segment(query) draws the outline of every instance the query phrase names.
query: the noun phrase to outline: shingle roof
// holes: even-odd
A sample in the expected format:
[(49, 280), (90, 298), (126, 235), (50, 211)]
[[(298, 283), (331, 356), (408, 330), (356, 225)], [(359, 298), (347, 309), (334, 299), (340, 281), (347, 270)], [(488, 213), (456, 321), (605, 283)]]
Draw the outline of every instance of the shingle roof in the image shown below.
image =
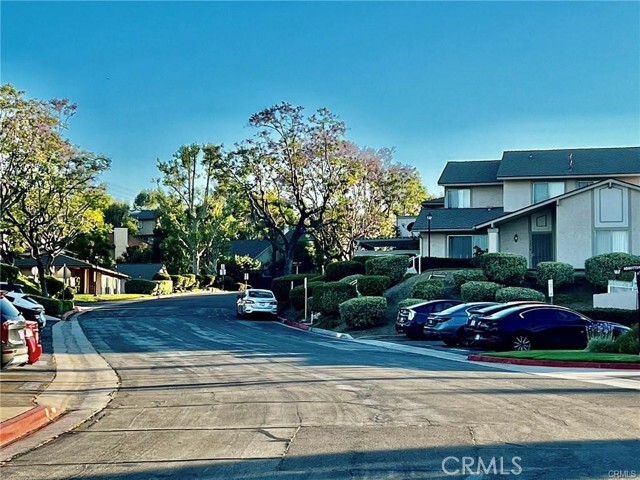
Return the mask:
[[(92, 267), (93, 265), (88, 262), (63, 254), (56, 256), (51, 266), (57, 267), (61, 267), (65, 265), (68, 267)], [(21, 268), (27, 268), (31, 267), (36, 266), (36, 260), (32, 258), (28, 257), (24, 257), (16, 260), (15, 262), (15, 266)], [(42, 258), (45, 263), (47, 263), (49, 259), (49, 255), (44, 255)]]
[(432, 217), (431, 224), (431, 231), (466, 230), (473, 230), (475, 225), (486, 222), (492, 219), (503, 215), (503, 208), (494, 208), (490, 209), (484, 208), (457, 208), (429, 209), (423, 208), (420, 213), (413, 227), (413, 231), (428, 231), (427, 213), (431, 213)]
[(154, 210), (142, 210), (140, 211), (131, 213), (131, 216), (136, 219), (140, 221), (149, 220), (153, 220), (157, 218), (158, 218), (158, 212)]
[(576, 149), (505, 151), (497, 174), (498, 179), (517, 177), (548, 177), (557, 176), (561, 177), (582, 176), (605, 176), (631, 174), (640, 174), (640, 147), (620, 147), (616, 148), (598, 148)]
[(245, 256), (249, 256), (254, 259), (258, 257), (263, 252), (272, 244), (267, 240), (235, 240), (230, 242), (230, 250), (232, 255)]
[(422, 203), (423, 206), (444, 207), (445, 202), (445, 198), (443, 197), (437, 197), (439, 198), (435, 198), (429, 199), (423, 202)]
[(501, 160), (485, 160), (481, 161), (448, 161), (438, 181), (439, 185), (457, 185), (476, 184), (497, 183), (497, 178), (496, 176)]
[(159, 263), (152, 263), (148, 264), (117, 264), (114, 269), (119, 272), (123, 273), (134, 279), (139, 278), (147, 280), (152, 280), (154, 275), (162, 270), (163, 270), (163, 264)]

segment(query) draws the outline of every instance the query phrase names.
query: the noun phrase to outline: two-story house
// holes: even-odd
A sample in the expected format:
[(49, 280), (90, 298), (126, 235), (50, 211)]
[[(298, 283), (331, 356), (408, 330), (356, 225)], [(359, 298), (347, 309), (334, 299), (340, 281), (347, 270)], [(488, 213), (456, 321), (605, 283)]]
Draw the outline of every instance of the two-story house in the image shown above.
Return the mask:
[(475, 247), (492, 252), (507, 252), (525, 256), (532, 268), (542, 261), (561, 261), (582, 269), (586, 259), (597, 254), (613, 252), (640, 254), (640, 147), (564, 149), (554, 150), (506, 151), (500, 160), (478, 161), (453, 161), (447, 163), (438, 182), (445, 190), (443, 209), (424, 205), (413, 227), (414, 231), (420, 232), (422, 256), (469, 258), (473, 256)]

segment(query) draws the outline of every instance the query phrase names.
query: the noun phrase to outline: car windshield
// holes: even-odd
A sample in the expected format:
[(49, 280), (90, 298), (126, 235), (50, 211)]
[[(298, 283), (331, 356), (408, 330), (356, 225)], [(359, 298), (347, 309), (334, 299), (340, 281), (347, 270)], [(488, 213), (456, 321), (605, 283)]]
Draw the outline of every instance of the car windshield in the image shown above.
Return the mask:
[(274, 297), (273, 293), (268, 291), (248, 291), (248, 296), (252, 298), (267, 299), (273, 299)]

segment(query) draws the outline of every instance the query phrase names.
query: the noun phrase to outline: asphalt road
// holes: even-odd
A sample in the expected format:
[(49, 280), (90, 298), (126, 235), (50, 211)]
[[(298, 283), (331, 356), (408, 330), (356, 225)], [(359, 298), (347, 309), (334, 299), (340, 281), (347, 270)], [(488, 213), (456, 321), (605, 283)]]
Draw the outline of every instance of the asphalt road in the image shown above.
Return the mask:
[(122, 385), (114, 399), (96, 419), (1, 467), (2, 479), (100, 479), (123, 478), (150, 479), (352, 479), (476, 478), (603, 479), (626, 472), (640, 477), (640, 397), (638, 391), (507, 371), (422, 355), (395, 351), (347, 340), (325, 338), (266, 321), (235, 319), (233, 295), (205, 296), (156, 300), (106, 308), (82, 315), (80, 322), (87, 336), (119, 376)]

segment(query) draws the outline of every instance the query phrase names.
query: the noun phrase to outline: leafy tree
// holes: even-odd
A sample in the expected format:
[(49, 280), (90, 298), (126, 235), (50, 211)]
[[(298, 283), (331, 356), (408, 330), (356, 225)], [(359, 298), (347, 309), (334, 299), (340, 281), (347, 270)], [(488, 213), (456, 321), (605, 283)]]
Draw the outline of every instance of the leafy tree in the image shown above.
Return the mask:
[(138, 232), (138, 226), (136, 221), (130, 214), (129, 204), (125, 202), (112, 201), (104, 210), (104, 221), (114, 227), (124, 227), (128, 228), (129, 234), (134, 235)]
[(168, 237), (163, 242), (178, 260), (180, 251), (189, 258), (191, 273), (199, 274), (203, 265), (208, 272), (215, 271), (218, 259), (230, 237), (234, 233), (236, 221), (224, 198), (216, 192), (216, 184), (213, 171), (222, 159), (222, 146), (210, 144), (204, 145), (182, 145), (169, 161), (158, 160), (157, 164), (162, 176), (160, 182), (167, 189), (164, 194), (158, 193), (153, 197), (159, 202), (160, 222)]
[(66, 249), (73, 253), (76, 257), (102, 267), (107, 268), (111, 268), (115, 263), (112, 256), (113, 244), (109, 237), (112, 230), (111, 225), (103, 224), (94, 228), (88, 232), (78, 236)]
[(135, 198), (133, 203), (133, 207), (138, 210), (155, 208), (158, 206), (155, 195), (156, 192), (152, 190), (141, 190)]
[(282, 103), (252, 115), (248, 123), (258, 131), (253, 137), (245, 141), (225, 159), (218, 158), (213, 169), (219, 181), (242, 193), (250, 207), (252, 218), (266, 233), (274, 248), (283, 255), (285, 273), (291, 272), (296, 244), (307, 232), (322, 225), (326, 212), (333, 200), (342, 195), (348, 186), (351, 163), (344, 158), (348, 152), (345, 148), (345, 124), (327, 109), (320, 109), (308, 118), (303, 117), (303, 107)]
[(37, 266), (43, 294), (47, 294), (45, 275), (56, 257), (81, 234), (90, 231), (101, 223), (102, 215), (100, 209), (104, 196), (104, 188), (97, 184), (97, 177), (109, 167), (110, 161), (105, 157), (80, 150), (63, 137), (62, 133), (67, 127), (66, 122), (77, 108), (66, 100), (54, 100), (47, 102), (25, 99), (23, 93), (6, 84), (0, 88), (1, 122), (0, 154), (3, 160), (0, 170), (0, 217), (3, 231), (17, 232), (21, 236)]

